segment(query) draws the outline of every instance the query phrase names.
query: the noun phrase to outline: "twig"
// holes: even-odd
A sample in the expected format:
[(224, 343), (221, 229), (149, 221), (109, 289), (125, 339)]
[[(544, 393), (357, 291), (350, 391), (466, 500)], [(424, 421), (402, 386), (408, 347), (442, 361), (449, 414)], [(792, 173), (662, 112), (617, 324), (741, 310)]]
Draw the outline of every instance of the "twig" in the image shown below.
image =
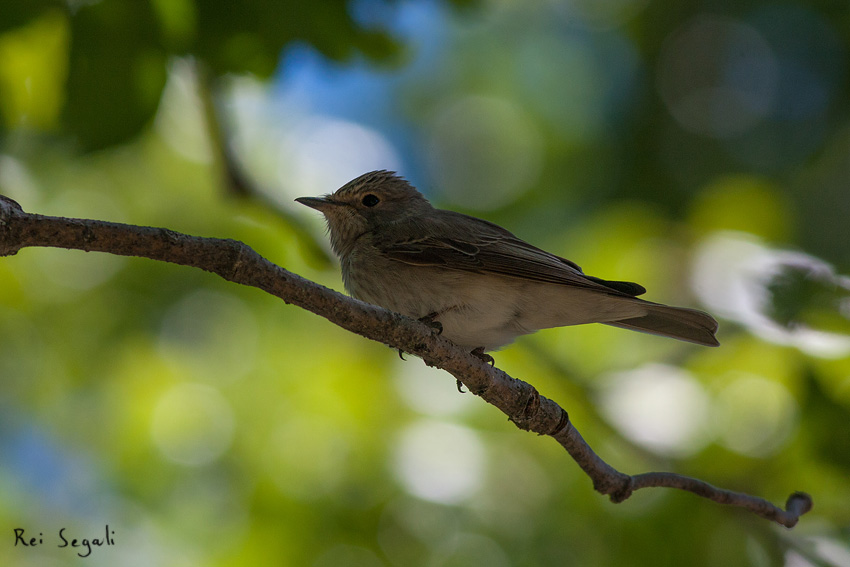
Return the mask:
[(624, 501), (636, 490), (648, 487), (665, 487), (682, 489), (722, 504), (738, 506), (790, 528), (812, 507), (812, 499), (806, 493), (796, 492), (789, 497), (784, 510), (758, 497), (716, 488), (706, 482), (672, 473), (649, 473), (632, 476), (619, 472), (597, 456), (568, 419), (567, 412), (552, 400), (540, 395), (534, 387), (493, 367), (434, 333), (426, 324), (343, 295), (292, 273), (268, 261), (244, 243), (234, 240), (191, 236), (164, 229), (91, 220), (26, 214), (14, 200), (0, 196), (0, 255), (12, 255), (25, 247), (42, 246), (105, 252), (120, 255), (142, 257), (195, 267), (217, 274), (226, 280), (260, 289), (321, 316), (347, 330), (420, 357), (429, 365), (444, 369), (466, 386), (468, 390), (504, 412), (519, 428), (552, 437), (560, 443), (591, 479), (596, 490), (616, 502)]

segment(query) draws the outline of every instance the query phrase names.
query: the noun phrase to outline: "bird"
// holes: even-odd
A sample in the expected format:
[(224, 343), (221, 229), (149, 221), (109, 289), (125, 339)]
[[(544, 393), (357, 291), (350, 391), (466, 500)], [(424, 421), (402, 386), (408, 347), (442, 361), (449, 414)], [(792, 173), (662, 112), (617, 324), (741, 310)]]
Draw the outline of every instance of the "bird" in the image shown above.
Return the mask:
[(331, 246), (340, 263), (344, 287), (352, 297), (428, 323), (449, 340), (480, 355), (498, 349), (520, 337), (547, 328), (598, 323), (713, 347), (720, 345), (715, 336), (719, 323), (710, 315), (699, 310), (656, 303), (637, 297), (647, 292), (642, 285), (625, 281), (610, 281), (585, 274), (578, 264), (530, 244), (495, 223), (449, 210), (435, 208), (413, 185), (393, 171), (379, 170), (360, 175), (331, 194), (320, 197), (301, 197), (294, 200), (321, 212), (326, 220)]

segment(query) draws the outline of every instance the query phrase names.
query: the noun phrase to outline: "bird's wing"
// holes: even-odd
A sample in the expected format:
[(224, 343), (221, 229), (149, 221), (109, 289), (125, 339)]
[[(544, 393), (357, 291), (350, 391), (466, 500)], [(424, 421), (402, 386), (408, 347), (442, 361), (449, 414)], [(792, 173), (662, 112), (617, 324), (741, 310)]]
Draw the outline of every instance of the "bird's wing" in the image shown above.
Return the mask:
[[(608, 281), (585, 275), (579, 266), (572, 262), (531, 245), (495, 224), (479, 219), (441, 210), (442, 227), (437, 223), (423, 227), (420, 223), (415, 232), (421, 236), (414, 238), (399, 238), (390, 233), (375, 241), (375, 246), (388, 258), (411, 265), (428, 266), (441, 266), (448, 269), (497, 274), (541, 282), (583, 287), (617, 295), (635, 296), (646, 292), (642, 286), (629, 282)], [(451, 223), (450, 229), (446, 228), (446, 223)], [(450, 237), (446, 234), (458, 235)]]

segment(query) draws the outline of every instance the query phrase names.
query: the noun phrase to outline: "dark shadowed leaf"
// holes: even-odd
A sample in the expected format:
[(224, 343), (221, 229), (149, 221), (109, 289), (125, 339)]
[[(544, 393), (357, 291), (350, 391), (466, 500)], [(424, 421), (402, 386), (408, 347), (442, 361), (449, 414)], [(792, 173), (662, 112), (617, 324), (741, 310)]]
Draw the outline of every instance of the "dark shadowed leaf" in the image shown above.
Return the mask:
[(149, 3), (130, 0), (113, 0), (80, 8), (71, 18), (71, 48), (64, 120), (69, 131), (85, 150), (98, 149), (125, 141), (139, 132), (155, 112), (166, 77), (167, 54), (163, 49), (158, 23)]
[(65, 10), (68, 5), (60, 0), (21, 0), (19, 1), (9, 0), (0, 3), (0, 33), (25, 24), (51, 9), (58, 9)]

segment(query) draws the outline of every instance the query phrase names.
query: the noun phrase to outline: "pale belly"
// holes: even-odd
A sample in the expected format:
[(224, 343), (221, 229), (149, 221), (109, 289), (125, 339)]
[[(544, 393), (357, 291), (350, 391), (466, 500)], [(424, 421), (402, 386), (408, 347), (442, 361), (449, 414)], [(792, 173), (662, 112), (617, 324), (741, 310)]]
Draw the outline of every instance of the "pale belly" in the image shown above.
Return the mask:
[(613, 321), (646, 314), (639, 300), (624, 299), (589, 290), (563, 285), (543, 284), (523, 279), (415, 266), (399, 265), (398, 269), (382, 270), (381, 277), (361, 270), (350, 270), (345, 286), (353, 297), (417, 319), (435, 314), (434, 319), (442, 325), (444, 337), (470, 350), (481, 347), (492, 350), (510, 343), (518, 336), (546, 328), (597, 322)]

